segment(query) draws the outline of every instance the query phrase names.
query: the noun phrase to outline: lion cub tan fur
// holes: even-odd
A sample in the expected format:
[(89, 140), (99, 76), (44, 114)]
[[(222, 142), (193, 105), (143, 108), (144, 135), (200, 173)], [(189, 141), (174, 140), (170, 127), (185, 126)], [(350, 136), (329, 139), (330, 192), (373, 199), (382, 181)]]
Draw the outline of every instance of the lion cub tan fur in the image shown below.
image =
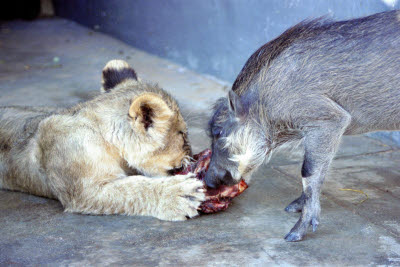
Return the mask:
[(25, 192), (41, 196), (58, 199), (67, 211), (89, 214), (117, 214), (153, 216), (165, 220), (182, 220), (197, 215), (197, 209), (204, 197), (203, 184), (191, 175), (168, 176), (170, 172), (187, 164), (191, 153), (187, 138), (187, 128), (176, 102), (168, 93), (156, 86), (139, 81), (134, 70), (123, 60), (112, 60), (103, 69), (103, 93), (92, 100), (79, 104), (70, 109), (62, 110), (47, 108), (15, 107), (0, 107), (0, 188)]

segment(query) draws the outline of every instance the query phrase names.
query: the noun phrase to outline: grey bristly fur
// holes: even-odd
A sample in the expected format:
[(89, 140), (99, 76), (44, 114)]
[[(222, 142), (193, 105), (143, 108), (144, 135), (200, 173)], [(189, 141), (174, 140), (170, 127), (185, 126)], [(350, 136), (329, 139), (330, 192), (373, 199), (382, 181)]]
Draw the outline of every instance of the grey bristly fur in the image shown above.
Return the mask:
[(319, 222), (320, 207), (319, 198), (321, 187), (343, 134), (358, 134), (372, 131), (400, 129), (400, 11), (390, 11), (358, 19), (338, 22), (333, 22), (322, 19), (303, 22), (289, 29), (276, 39), (264, 45), (251, 56), (238, 76), (228, 97), (218, 100), (214, 108), (214, 114), (209, 123), (213, 154), (209, 171), (206, 176), (207, 185), (214, 186), (220, 183), (235, 183), (242, 177), (248, 178), (252, 172), (265, 161), (272, 150), (288, 142), (302, 140), (305, 147), (304, 163), (302, 168), (303, 194), (286, 208), (287, 211), (303, 211), (300, 219), (285, 238), (288, 242), (302, 240), (311, 224), (315, 232)]

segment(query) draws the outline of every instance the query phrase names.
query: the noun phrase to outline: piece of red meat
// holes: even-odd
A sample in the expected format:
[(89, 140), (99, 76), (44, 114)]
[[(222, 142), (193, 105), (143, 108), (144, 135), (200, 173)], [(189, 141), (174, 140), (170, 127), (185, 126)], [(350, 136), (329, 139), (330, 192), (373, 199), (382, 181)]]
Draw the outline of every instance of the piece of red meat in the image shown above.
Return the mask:
[[(233, 198), (241, 194), (248, 186), (244, 180), (242, 179), (238, 184), (230, 186), (222, 185), (215, 189), (204, 186), (206, 190), (206, 200), (201, 204), (199, 209), (203, 213), (214, 213), (220, 211), (226, 210), (231, 202)], [(198, 154), (194, 155), (195, 162), (189, 165), (183, 170), (175, 174), (187, 174), (190, 172), (194, 173), (198, 179), (203, 180), (208, 169), (210, 162), (212, 152), (210, 149), (206, 149)]]

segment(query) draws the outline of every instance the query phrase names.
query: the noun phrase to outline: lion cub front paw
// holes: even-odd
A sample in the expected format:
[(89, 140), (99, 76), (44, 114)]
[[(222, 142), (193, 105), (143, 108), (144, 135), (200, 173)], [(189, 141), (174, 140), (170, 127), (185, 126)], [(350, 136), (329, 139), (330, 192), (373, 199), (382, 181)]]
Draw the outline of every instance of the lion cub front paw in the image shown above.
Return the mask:
[(194, 174), (190, 173), (187, 175), (179, 175), (169, 178), (163, 185), (162, 194), (160, 197), (159, 202), (158, 213), (156, 217), (162, 220), (177, 221), (181, 221), (198, 215), (198, 209), (202, 201), (205, 201), (205, 190), (203, 187), (203, 182), (195, 178)]

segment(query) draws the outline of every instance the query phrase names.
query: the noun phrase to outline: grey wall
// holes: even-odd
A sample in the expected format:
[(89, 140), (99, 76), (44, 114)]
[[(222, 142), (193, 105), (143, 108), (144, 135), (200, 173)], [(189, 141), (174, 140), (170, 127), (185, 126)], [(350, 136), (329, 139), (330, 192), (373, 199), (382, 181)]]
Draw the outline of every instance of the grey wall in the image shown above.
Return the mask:
[[(56, 14), (76, 21), (112, 35), (138, 48), (182, 64), (196, 71), (213, 75), (232, 82), (247, 59), (258, 47), (277, 36), (290, 26), (306, 18), (311, 18), (326, 15), (332, 16), (336, 19), (344, 19), (362, 16), (391, 9), (380, 0), (201, 0), (134, 0), (130, 1), (114, 0), (55, 0)], [(400, 8), (398, 2), (394, 7)]]

